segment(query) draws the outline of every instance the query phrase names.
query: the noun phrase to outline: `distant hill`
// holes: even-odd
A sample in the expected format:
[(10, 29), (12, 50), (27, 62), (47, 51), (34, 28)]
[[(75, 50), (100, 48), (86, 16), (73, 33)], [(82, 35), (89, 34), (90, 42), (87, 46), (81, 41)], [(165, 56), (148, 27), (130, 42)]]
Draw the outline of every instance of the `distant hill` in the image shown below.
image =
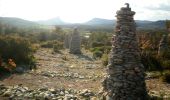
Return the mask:
[(63, 21), (58, 17), (55, 18), (50, 19), (46, 20), (43, 20), (37, 21), (37, 23), (45, 25), (62, 25), (69, 24)]
[(98, 26), (105, 25), (109, 26), (107, 25), (112, 25), (112, 27), (115, 23), (115, 20), (111, 20), (98, 18), (94, 18), (89, 21), (82, 24), (89, 25), (97, 25)]
[(165, 20), (153, 21), (141, 21), (137, 20), (136, 22), (138, 30), (139, 29), (165, 29), (166, 28), (165, 24)]
[[(138, 29), (165, 29), (165, 20), (153, 21), (141, 20), (137, 20), (135, 21)], [(93, 19), (85, 23), (82, 24), (94, 26), (99, 26), (112, 27), (116, 25), (116, 20), (112, 20), (97, 18), (93, 18)]]
[(40, 25), (34, 22), (30, 21), (28, 21), (23, 19), (11, 17), (0, 17), (0, 24), (1, 24), (9, 26), (18, 27), (23, 28), (27, 28), (36, 27)]
[[(25, 20), (19, 18), (7, 17), (0, 17), (0, 23), (3, 24), (7, 25), (12, 26), (23, 28), (28, 28), (32, 27), (33, 28), (42, 26), (40, 27), (47, 27), (47, 25), (57, 25), (62, 27), (71, 28), (76, 26), (80, 27), (85, 30), (90, 30), (90, 31), (94, 29), (104, 30), (108, 30), (112, 31), (113, 30), (115, 25), (116, 25), (116, 20), (111, 20), (99, 18), (94, 18), (84, 23), (75, 24), (71, 24), (63, 21), (59, 18), (58, 17), (56, 18), (51, 19), (42, 21), (38, 21), (34, 22)], [(140, 20), (136, 20), (137, 29), (165, 29), (165, 20), (153, 21)]]

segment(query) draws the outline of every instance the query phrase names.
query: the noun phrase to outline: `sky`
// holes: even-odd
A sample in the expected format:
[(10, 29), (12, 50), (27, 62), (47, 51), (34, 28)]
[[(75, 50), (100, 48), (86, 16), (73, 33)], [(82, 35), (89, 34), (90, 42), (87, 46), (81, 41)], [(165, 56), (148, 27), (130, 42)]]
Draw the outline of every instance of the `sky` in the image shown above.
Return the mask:
[(123, 7), (125, 3), (129, 3), (132, 10), (136, 12), (135, 19), (138, 20), (153, 20), (151, 21), (170, 19), (170, 0), (0, 0), (0, 16), (7, 17), (16, 17), (32, 21), (45, 20), (53, 18), (58, 17), (66, 22), (77, 23), (85, 22), (93, 18), (94, 18), (115, 19), (116, 11)]

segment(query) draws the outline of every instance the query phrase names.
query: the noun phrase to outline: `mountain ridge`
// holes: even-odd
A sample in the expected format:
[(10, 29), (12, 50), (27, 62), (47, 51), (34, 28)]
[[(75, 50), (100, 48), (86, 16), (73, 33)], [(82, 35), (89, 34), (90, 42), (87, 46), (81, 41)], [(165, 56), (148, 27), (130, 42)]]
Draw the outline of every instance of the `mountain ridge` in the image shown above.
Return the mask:
[[(13, 17), (0, 17), (0, 22), (1, 24), (5, 24), (13, 26), (22, 27), (34, 27), (40, 25), (45, 25), (49, 26), (50, 25), (54, 26), (55, 25), (64, 27), (65, 26), (69, 27), (76, 26), (80, 26), (93, 27), (97, 27), (101, 28), (99, 27), (113, 28), (116, 24), (116, 20), (112, 19), (113, 20), (109, 19), (95, 18), (94, 18), (86, 22), (82, 23), (69, 23), (62, 21), (59, 17), (46, 20), (38, 21), (30, 21), (19, 18)], [(152, 21), (144, 20), (134, 20), (136, 21), (136, 25), (138, 29), (165, 29), (165, 20)]]

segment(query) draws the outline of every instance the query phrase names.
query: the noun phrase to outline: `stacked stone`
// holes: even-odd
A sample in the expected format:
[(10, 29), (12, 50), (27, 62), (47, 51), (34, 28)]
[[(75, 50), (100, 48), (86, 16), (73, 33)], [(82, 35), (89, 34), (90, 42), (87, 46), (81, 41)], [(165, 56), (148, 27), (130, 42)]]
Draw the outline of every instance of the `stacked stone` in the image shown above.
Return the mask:
[(70, 44), (70, 48), (69, 46), (70, 50), (70, 53), (77, 54), (81, 54), (81, 47), (80, 49), (81, 45), (81, 40), (80, 35), (77, 29), (78, 28), (75, 28), (71, 37)]
[(69, 47), (70, 40), (70, 36), (67, 34), (66, 34), (64, 42), (64, 48), (68, 49)]
[(107, 100), (147, 100), (147, 94), (146, 90), (144, 72), (144, 68), (140, 61), (139, 49), (138, 46), (136, 38), (136, 26), (133, 17), (135, 14), (135, 12), (130, 10), (128, 2), (127, 4), (126, 2), (127, 7), (122, 7), (121, 10), (117, 11), (117, 24), (115, 30), (115, 34), (113, 37), (112, 45), (112, 49), (110, 55), (109, 62), (107, 68), (107, 76), (103, 82), (103, 88), (107, 95)]
[(168, 42), (167, 35), (163, 35), (161, 40), (160, 41), (159, 46), (158, 55), (159, 57), (163, 57), (165, 54), (166, 56), (166, 54), (168, 51)]

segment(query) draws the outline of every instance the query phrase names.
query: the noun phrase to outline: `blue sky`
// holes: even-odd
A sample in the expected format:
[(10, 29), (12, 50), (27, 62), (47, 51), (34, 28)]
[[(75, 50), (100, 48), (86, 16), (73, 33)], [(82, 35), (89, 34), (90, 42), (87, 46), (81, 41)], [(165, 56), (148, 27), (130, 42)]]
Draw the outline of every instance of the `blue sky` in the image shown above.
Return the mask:
[(13, 17), (17, 17), (33, 21), (40, 20), (44, 20), (56, 17), (60, 17), (63, 20), (67, 22), (84, 22), (89, 20), (93, 18), (115, 19), (115, 15), (116, 11), (120, 9), (126, 2), (130, 3), (132, 10), (136, 12), (135, 19), (138, 20), (161, 20), (170, 19), (170, 0), (0, 0), (0, 16)]

